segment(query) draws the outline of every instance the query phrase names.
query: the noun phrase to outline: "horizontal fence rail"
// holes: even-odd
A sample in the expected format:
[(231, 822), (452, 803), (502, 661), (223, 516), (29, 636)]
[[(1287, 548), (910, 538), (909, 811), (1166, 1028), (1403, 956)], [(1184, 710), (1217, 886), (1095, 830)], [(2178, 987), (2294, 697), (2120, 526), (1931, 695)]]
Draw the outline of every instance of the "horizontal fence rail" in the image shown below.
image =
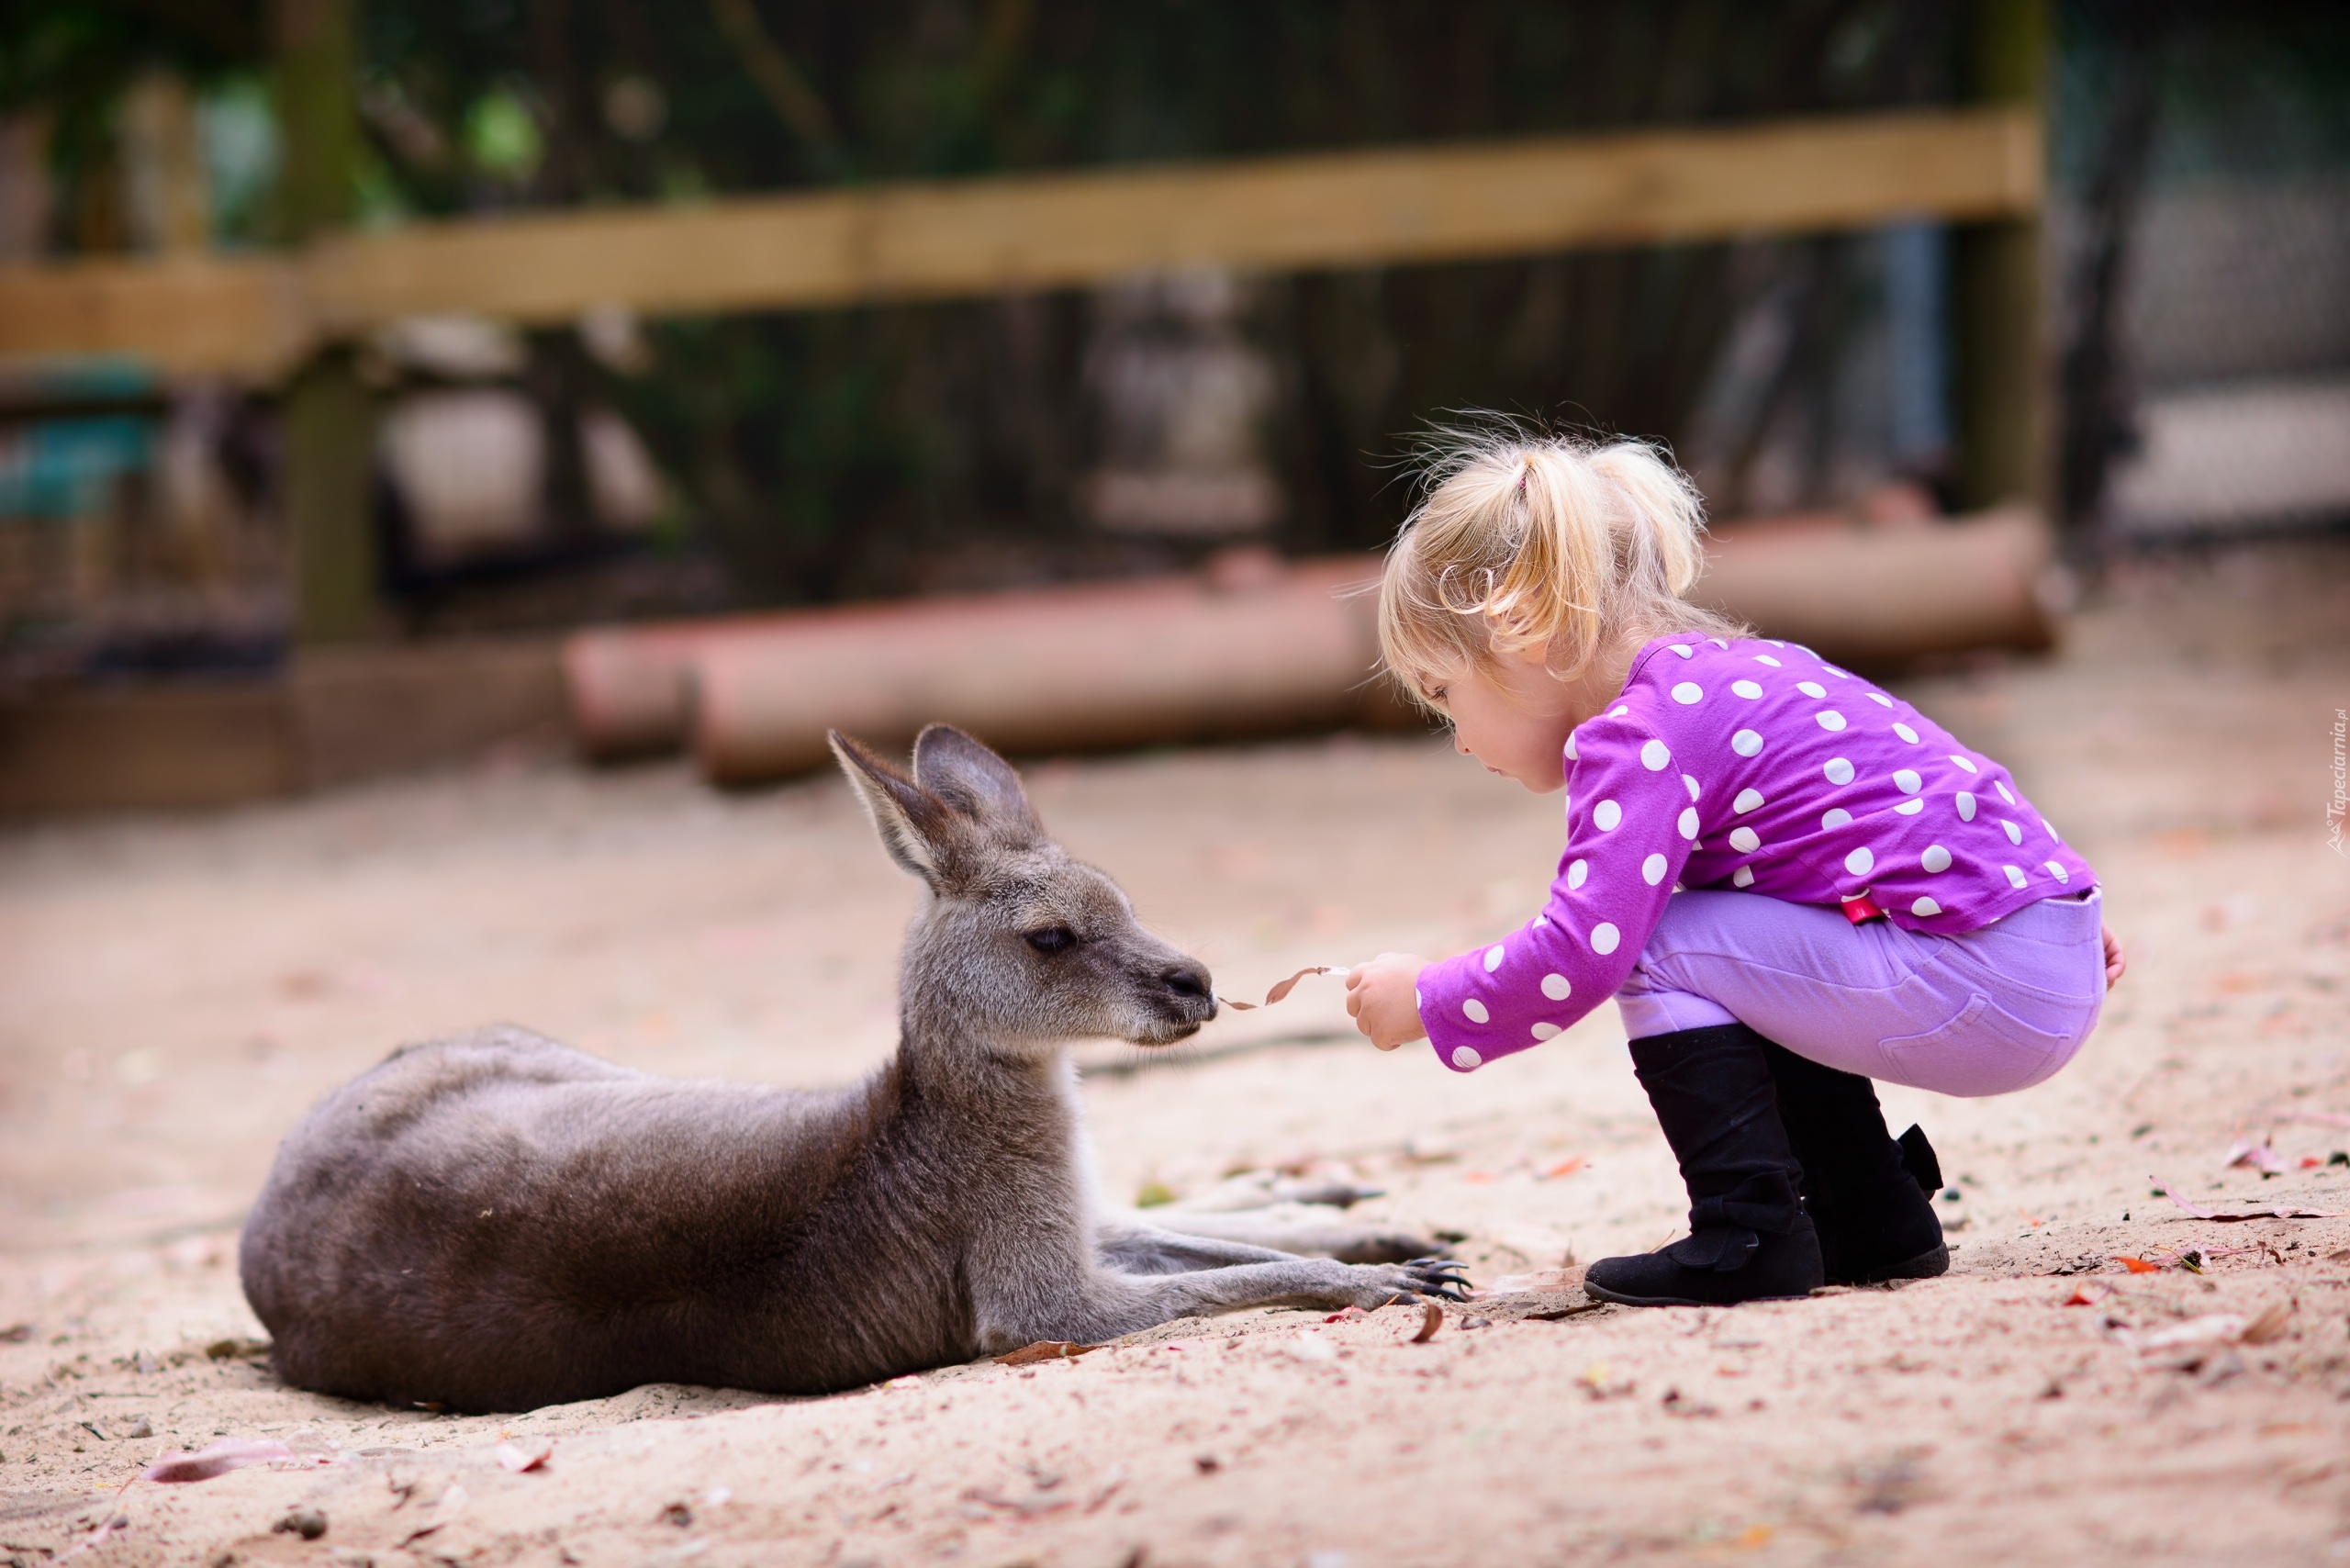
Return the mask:
[(1995, 108), (1839, 118), (1727, 129), (1526, 140), (902, 185), (653, 207), (599, 209), (414, 225), (381, 234), (337, 236), (294, 256), (211, 257), (0, 268), (0, 356), (118, 353), (144, 356), (170, 372), (277, 375), (319, 343), (415, 315), (468, 312), (525, 323), (562, 322), (605, 305), (672, 315), (951, 298), (1087, 285), (1136, 274), (1209, 264), (1271, 271), (1493, 258), (1600, 245), (1684, 241), (1862, 227), (1905, 216), (1979, 221), (2031, 215), (2041, 203), (2041, 130), (2031, 110)]

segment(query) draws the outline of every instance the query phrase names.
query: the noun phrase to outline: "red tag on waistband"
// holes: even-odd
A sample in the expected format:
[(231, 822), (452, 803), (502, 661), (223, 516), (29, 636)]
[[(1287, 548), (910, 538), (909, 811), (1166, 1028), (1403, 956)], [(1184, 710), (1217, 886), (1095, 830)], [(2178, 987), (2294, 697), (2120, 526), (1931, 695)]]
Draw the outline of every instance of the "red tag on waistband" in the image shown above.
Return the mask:
[(1885, 912), (1864, 895), (1841, 902), (1841, 907), (1847, 919), (1855, 925), (1870, 921), (1887, 918)]

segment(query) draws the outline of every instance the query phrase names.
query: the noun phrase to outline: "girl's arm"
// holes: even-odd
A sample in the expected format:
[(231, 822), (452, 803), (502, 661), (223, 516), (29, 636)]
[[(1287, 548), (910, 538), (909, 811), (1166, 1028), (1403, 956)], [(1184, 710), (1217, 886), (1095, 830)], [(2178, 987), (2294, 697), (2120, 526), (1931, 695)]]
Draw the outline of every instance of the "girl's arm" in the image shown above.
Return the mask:
[[(1472, 952), (1426, 966), (1417, 972), (1416, 1011), (1442, 1062), (1460, 1072), (1531, 1047), (1561, 1032), (1622, 987), (1664, 908), (1665, 901), (1697, 840), (1700, 810), (1691, 782), (1674, 762), (1668, 745), (1640, 722), (1619, 711), (1584, 722), (1569, 742), (1567, 845), (1543, 912), (1520, 930)], [(1375, 960), (1360, 987), (1349, 977), (1349, 1006), (1375, 1040), (1393, 1030), (1401, 961)]]

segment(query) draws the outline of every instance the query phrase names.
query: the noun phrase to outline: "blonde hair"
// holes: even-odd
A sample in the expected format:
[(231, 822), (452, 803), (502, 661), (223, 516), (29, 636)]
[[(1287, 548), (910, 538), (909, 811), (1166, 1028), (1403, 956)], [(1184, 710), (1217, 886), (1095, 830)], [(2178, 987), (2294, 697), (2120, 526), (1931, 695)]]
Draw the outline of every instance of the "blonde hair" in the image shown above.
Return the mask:
[(1703, 571), (1703, 501), (1691, 483), (1661, 450), (1640, 441), (1549, 435), (1499, 419), (1483, 428), (1439, 430), (1422, 447), (1425, 498), (1405, 522), (1385, 560), (1377, 624), (1383, 664), (1414, 700), (1428, 706), (1427, 679), (1471, 667), (1489, 667), (1496, 655), (1539, 646), (1550, 672), (1562, 680), (1575, 679), (1622, 634), (1646, 639), (1675, 632), (1737, 636), (1743, 626), (1683, 599)]

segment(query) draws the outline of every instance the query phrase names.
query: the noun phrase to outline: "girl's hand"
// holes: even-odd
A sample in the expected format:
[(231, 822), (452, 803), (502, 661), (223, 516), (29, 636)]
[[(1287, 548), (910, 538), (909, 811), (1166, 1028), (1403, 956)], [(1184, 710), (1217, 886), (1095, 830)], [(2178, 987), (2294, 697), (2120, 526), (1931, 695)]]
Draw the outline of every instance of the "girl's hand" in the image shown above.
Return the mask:
[(1418, 956), (1389, 953), (1349, 969), (1347, 976), (1348, 1009), (1360, 1032), (1383, 1052), (1427, 1036), (1419, 1016), (1416, 990), (1417, 976), (1427, 961)]
[(2109, 925), (2103, 925), (2101, 929), (2105, 963), (2105, 971), (2109, 991), (2115, 985), (2126, 971), (2127, 957), (2121, 944)]

